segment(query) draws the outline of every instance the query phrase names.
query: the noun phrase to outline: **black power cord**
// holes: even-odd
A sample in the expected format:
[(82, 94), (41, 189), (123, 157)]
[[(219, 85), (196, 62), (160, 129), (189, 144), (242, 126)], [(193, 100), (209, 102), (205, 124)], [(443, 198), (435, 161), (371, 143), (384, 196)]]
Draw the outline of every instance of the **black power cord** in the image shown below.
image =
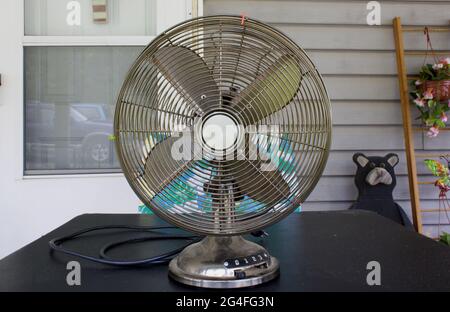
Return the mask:
[[(107, 244), (102, 247), (99, 253), (100, 257), (89, 256), (63, 247), (62, 244), (67, 241), (74, 239), (84, 234), (96, 231), (112, 229), (118, 229), (142, 232), (157, 232), (158, 230), (171, 229), (176, 229), (176, 227), (170, 226), (156, 226), (152, 227), (138, 226), (114, 225), (110, 225), (106, 226), (100, 226), (87, 228), (65, 236), (53, 239), (49, 243), (51, 250), (78, 257), (87, 260), (98, 263), (117, 266), (133, 266), (149, 264), (156, 264), (169, 262), (176, 255), (189, 245), (198, 241), (202, 238), (201, 236), (189, 235), (157, 235), (142, 237), (128, 239)], [(181, 247), (159, 255), (148, 258), (135, 260), (128, 260), (114, 259), (105, 255), (108, 251), (122, 245), (147, 241), (154, 241), (156, 240), (188, 240), (189, 242)]]
[[(201, 240), (204, 237), (195, 235), (157, 235), (133, 238), (109, 243), (103, 246), (99, 252), (99, 257), (89, 256), (63, 247), (62, 244), (67, 241), (74, 239), (84, 234), (96, 231), (112, 229), (118, 229), (142, 232), (155, 232), (166, 229), (178, 229), (173, 226), (154, 226), (150, 227), (142, 226), (108, 225), (106, 226), (100, 226), (92, 227), (80, 230), (71, 234), (50, 240), (49, 245), (52, 251), (55, 251), (74, 256), (94, 262), (99, 263), (116, 266), (135, 266), (149, 264), (155, 264), (166, 263), (168, 262), (186, 247)], [(123, 245), (147, 241), (155, 241), (157, 240), (186, 240), (190, 242), (180, 247), (159, 255), (148, 258), (132, 260), (115, 259), (107, 256), (107, 252), (113, 249)], [(259, 230), (250, 234), (256, 237), (267, 237), (268, 235), (265, 231)]]

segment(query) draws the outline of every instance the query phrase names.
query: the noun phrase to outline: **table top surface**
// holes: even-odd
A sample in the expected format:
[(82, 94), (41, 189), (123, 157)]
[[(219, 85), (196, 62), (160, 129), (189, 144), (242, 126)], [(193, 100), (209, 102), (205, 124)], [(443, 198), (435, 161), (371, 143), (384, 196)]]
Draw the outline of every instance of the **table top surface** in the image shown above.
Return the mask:
[[(250, 238), (266, 247), (271, 254), (279, 259), (281, 268), (280, 277), (265, 284), (241, 290), (249, 291), (450, 291), (450, 248), (402, 227), (376, 214), (362, 211), (296, 212), (282, 221), (266, 229), (270, 236), (264, 239)], [(198, 288), (185, 286), (169, 279), (167, 265), (163, 264), (140, 267), (118, 268), (90, 262), (50, 251), (48, 243), (50, 239), (66, 235), (87, 227), (118, 224), (146, 226), (166, 224), (155, 216), (130, 214), (85, 214), (79, 216), (0, 261), (0, 291), (194, 291)], [(65, 244), (69, 248), (96, 256), (100, 248), (106, 243), (138, 235), (134, 233), (110, 230), (100, 234), (90, 234)], [(124, 246), (110, 253), (113, 257), (143, 258), (169, 250), (183, 242), (157, 241)], [(67, 273), (66, 264), (73, 259), (81, 263), (81, 286), (68, 286), (66, 280)], [(381, 269), (381, 286), (371, 286), (367, 285), (367, 264), (371, 261), (379, 261)]]

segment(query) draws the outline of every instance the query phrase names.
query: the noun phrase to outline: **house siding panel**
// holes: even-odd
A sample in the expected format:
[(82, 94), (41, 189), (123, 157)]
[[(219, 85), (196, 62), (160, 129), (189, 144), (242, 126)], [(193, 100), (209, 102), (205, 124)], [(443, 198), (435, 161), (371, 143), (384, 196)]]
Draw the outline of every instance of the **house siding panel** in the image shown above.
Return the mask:
[[(204, 15), (227, 14), (235, 14), (239, 15), (243, 12), (250, 17), (269, 23), (289, 36), (307, 51), (323, 76), (332, 101), (333, 113), (333, 142), (329, 160), (322, 178), (304, 206), (304, 210), (332, 210), (348, 208), (358, 195), (353, 180), (355, 169), (352, 159), (353, 152), (361, 151), (369, 155), (384, 155), (389, 152), (397, 152), (401, 158), (397, 169), (398, 180), (394, 196), (410, 215), (410, 207), (404, 143), (397, 77), (392, 21), (395, 16), (401, 16), (404, 25), (444, 25), (450, 22), (450, 1), (381, 1), (381, 26), (370, 26), (366, 25), (367, 1), (270, 1), (204, 0)], [(415, 133), (415, 145), (418, 150), (430, 150), (438, 152), (449, 148), (450, 132), (443, 134), (436, 139), (428, 139), (421, 133)], [(419, 33), (405, 33), (405, 49), (422, 50), (426, 49), (424, 37)], [(430, 186), (420, 186), (423, 207), (438, 207), (436, 190)], [(450, 33), (432, 33), (433, 46), (437, 49), (450, 50)], [(408, 72), (412, 73), (417, 72), (423, 62), (423, 57), (407, 57)], [(433, 180), (422, 163), (418, 162), (419, 180)], [(424, 220), (431, 222), (437, 218), (437, 214), (424, 214)], [(435, 235), (435, 228), (425, 227), (425, 231)]]

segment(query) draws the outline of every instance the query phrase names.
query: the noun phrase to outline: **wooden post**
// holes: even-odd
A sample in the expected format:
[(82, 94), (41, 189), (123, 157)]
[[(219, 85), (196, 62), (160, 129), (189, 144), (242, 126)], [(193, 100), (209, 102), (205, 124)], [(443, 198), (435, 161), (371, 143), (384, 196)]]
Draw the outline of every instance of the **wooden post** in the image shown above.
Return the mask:
[(408, 84), (405, 60), (404, 56), (403, 35), (400, 17), (395, 17), (393, 21), (397, 63), (398, 75), (403, 123), (404, 136), (406, 152), (406, 156), (408, 172), (409, 188), (410, 192), (413, 221), (416, 231), (422, 234), (422, 225), (419, 194), (415, 153), (414, 142), (410, 109)]

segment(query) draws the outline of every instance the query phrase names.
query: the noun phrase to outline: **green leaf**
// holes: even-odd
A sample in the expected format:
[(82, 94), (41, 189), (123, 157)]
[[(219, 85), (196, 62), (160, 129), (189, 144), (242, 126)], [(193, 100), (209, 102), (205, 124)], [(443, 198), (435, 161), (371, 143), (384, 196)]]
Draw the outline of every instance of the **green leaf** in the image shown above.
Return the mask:
[(449, 186), (450, 184), (450, 179), (448, 175), (445, 175), (445, 176), (441, 178), (441, 182), (445, 185)]
[(428, 126), (433, 126), (435, 122), (436, 119), (434, 118), (428, 118), (425, 120), (425, 124)]
[(431, 171), (433, 175), (438, 176), (437, 169), (437, 161), (435, 160), (429, 159), (425, 159), (424, 162), (427, 168)]
[(446, 126), (444, 122), (442, 120), (438, 119), (437, 119), (435, 123), (439, 128), (444, 128)]
[(424, 80), (429, 80), (433, 78), (434, 76), (434, 75), (433, 71), (432, 66), (431, 64), (427, 64), (427, 65), (422, 67), (422, 72), (426, 75), (425, 77), (426, 79)]
[(443, 232), (440, 236), (439, 242), (440, 240), (440, 242), (450, 246), (450, 234), (446, 232)]

